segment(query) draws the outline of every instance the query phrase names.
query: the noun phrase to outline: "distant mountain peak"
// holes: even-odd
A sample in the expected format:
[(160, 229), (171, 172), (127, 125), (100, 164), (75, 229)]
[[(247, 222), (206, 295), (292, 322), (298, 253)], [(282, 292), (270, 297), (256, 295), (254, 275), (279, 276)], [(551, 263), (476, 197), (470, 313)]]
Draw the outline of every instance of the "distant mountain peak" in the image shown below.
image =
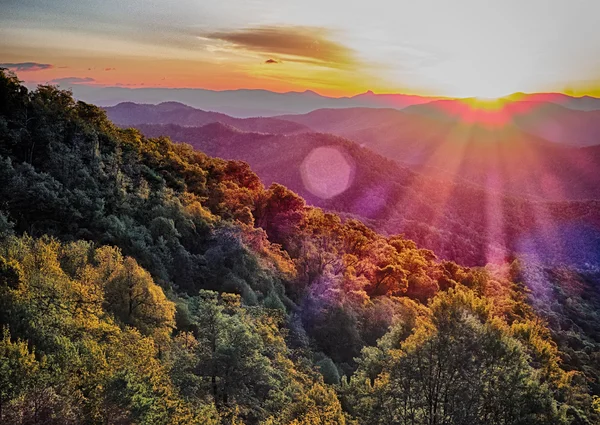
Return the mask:
[(189, 107), (189, 106), (183, 103), (176, 101), (166, 101), (158, 104), (158, 106), (170, 106), (185, 107)]
[(135, 107), (140, 107), (148, 105), (146, 104), (133, 102), (131, 101), (123, 101), (125, 102), (121, 102), (113, 106), (112, 108), (116, 108)]
[(371, 90), (369, 90), (363, 93), (358, 94), (352, 97), (356, 98), (365, 97), (370, 96), (368, 97), (374, 96), (378, 96)]

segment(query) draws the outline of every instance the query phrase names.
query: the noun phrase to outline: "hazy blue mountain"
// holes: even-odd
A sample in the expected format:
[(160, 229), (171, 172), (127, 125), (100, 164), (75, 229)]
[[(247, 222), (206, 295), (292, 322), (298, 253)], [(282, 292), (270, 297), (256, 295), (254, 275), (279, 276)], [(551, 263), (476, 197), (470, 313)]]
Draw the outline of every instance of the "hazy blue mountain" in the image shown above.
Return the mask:
[(220, 113), (201, 110), (176, 102), (164, 102), (157, 105), (147, 104), (138, 104), (130, 102), (124, 102), (112, 107), (105, 107), (108, 116), (112, 121), (121, 126), (133, 126), (141, 124), (176, 124), (184, 126), (200, 126), (215, 122), (226, 124), (242, 130), (269, 133), (291, 134), (310, 130), (309, 128), (301, 124), (276, 118), (265, 117), (251, 118), (236, 118)]
[(376, 107), (391, 107), (400, 109), (410, 105), (424, 103), (441, 98), (399, 94), (376, 94), (369, 92), (352, 97), (344, 97), (338, 98), (323, 96), (311, 91), (279, 93), (263, 90), (249, 90), (245, 89), (218, 91), (202, 89), (168, 88), (139, 88), (115, 87), (101, 87), (79, 84), (70, 86), (75, 97), (84, 101), (96, 104), (100, 106), (111, 106), (124, 102), (131, 102), (147, 104), (156, 104), (166, 102), (178, 102), (200, 109), (224, 113), (240, 118), (260, 116), (271, 116), (289, 113), (304, 113), (321, 108)]
[[(102, 87), (83, 84), (73, 84), (70, 88), (76, 98), (102, 106), (111, 106), (124, 102), (151, 104), (174, 101), (205, 110), (224, 113), (236, 117), (274, 116), (284, 114), (300, 114), (323, 108), (348, 108), (355, 107), (400, 109), (413, 105), (417, 105), (444, 98), (439, 97), (412, 95), (395, 93), (387, 94), (377, 94), (370, 91), (350, 97), (335, 98), (321, 95), (311, 91), (278, 93), (266, 90), (254, 89), (244, 89), (219, 91), (190, 88), (141, 88), (119, 87)], [(600, 110), (600, 99), (588, 96), (574, 97), (557, 93), (541, 93), (531, 94), (517, 93), (507, 97), (525, 101), (542, 101), (555, 103), (576, 110)]]

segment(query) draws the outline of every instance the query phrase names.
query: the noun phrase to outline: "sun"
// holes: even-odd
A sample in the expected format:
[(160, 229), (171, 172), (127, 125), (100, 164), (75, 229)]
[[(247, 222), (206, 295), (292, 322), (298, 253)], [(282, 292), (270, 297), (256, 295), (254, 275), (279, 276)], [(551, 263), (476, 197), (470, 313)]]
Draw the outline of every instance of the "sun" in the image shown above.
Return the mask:
[(477, 96), (472, 98), (467, 99), (463, 99), (464, 102), (469, 104), (472, 108), (482, 110), (489, 111), (493, 111), (501, 109), (507, 103), (506, 99), (500, 96), (495, 97), (481, 96)]
[(495, 99), (504, 97), (518, 91), (523, 91), (522, 88), (527, 86), (527, 80), (525, 76), (516, 73), (510, 68), (503, 64), (490, 65), (486, 66), (474, 62), (471, 67), (467, 69), (462, 68), (454, 68), (448, 71), (447, 76), (443, 83), (445, 91), (452, 97), (465, 98), (477, 97), (483, 99)]
[(496, 100), (507, 96), (517, 91), (518, 91), (516, 86), (506, 83), (494, 83), (483, 81), (463, 80), (450, 85), (449, 91), (453, 97), (462, 98), (472, 98), (484, 101)]
[(460, 97), (471, 97), (479, 100), (483, 102), (496, 100), (508, 96), (516, 91), (515, 87), (508, 83), (481, 81), (465, 81), (462, 83), (456, 85), (461, 87), (457, 91)]

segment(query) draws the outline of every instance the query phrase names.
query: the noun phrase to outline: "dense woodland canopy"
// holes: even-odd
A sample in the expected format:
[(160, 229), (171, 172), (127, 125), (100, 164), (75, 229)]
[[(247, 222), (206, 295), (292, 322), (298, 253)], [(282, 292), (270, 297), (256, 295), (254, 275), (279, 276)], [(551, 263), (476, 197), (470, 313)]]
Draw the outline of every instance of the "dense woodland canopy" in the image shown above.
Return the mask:
[[(97, 107), (74, 100), (70, 93), (48, 85), (29, 92), (11, 73), (0, 72), (0, 424), (224, 424), (273, 425), (412, 424), (596, 424), (600, 419), (598, 349), (600, 345), (598, 275), (526, 266), (520, 262), (472, 269), (439, 258), (402, 236), (382, 236), (360, 222), (307, 206), (303, 199), (278, 183), (266, 189), (246, 163), (213, 158), (165, 138), (145, 138), (138, 130), (116, 128)], [(523, 283), (530, 273), (551, 284), (544, 293)]]

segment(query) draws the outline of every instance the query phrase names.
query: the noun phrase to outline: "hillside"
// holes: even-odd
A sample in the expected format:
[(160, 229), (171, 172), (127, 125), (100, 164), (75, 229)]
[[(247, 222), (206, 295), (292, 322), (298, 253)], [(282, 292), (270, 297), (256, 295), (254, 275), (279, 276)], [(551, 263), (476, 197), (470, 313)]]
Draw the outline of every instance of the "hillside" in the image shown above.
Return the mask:
[[(477, 111), (466, 103), (452, 100), (441, 100), (400, 110), (371, 108), (321, 109), (302, 115), (286, 115), (279, 118), (256, 118), (238, 119), (222, 114), (198, 110), (181, 104), (170, 102), (154, 105), (121, 104), (107, 109), (109, 117), (122, 126), (175, 124), (183, 126), (197, 127), (217, 122), (245, 131), (274, 134), (297, 134), (314, 130), (346, 137), (384, 156), (410, 166), (413, 170), (437, 180), (474, 183), (490, 191), (553, 201), (596, 199), (600, 197), (600, 178), (596, 172), (600, 164), (600, 145), (581, 148), (570, 144), (590, 144), (600, 136), (600, 119), (596, 119), (597, 112), (572, 111), (549, 102), (508, 102), (500, 109)], [(571, 135), (574, 140), (564, 138), (560, 135)]]
[(600, 120), (597, 112), (573, 111), (550, 102), (514, 101), (502, 103), (500, 109), (479, 110), (464, 101), (440, 100), (407, 108), (403, 110), (370, 108), (320, 109), (304, 115), (287, 115), (276, 118), (258, 118), (238, 119), (222, 114), (202, 111), (174, 102), (155, 105), (122, 104), (107, 109), (109, 117), (122, 126), (173, 124), (197, 127), (216, 121), (244, 131), (274, 134), (294, 134), (315, 131), (330, 133), (350, 139), (386, 157), (411, 166), (413, 170), (438, 180), (474, 183), (490, 191), (554, 201), (596, 199), (600, 197), (600, 178), (596, 172), (600, 164), (600, 145), (581, 148), (572, 144), (589, 144), (600, 139)]
[(482, 265), (489, 261), (501, 260), (513, 251), (539, 256), (546, 261), (574, 264), (600, 264), (600, 216), (597, 211), (598, 201), (544, 202), (503, 195), (465, 182), (451, 182), (422, 175), (361, 147), (349, 140), (323, 133), (306, 133), (288, 136), (259, 134), (244, 132), (219, 124), (211, 124), (200, 128), (171, 126), (137, 126), (143, 133), (151, 137), (167, 135), (177, 141), (183, 141), (213, 156), (247, 161), (265, 184), (280, 183), (299, 193), (309, 204), (362, 217), (378, 230), (389, 234), (402, 233), (443, 257), (469, 265)]

